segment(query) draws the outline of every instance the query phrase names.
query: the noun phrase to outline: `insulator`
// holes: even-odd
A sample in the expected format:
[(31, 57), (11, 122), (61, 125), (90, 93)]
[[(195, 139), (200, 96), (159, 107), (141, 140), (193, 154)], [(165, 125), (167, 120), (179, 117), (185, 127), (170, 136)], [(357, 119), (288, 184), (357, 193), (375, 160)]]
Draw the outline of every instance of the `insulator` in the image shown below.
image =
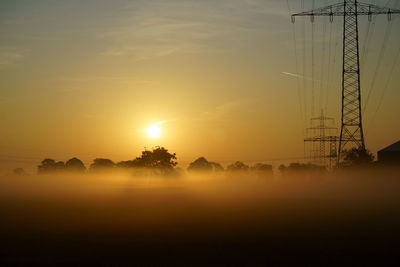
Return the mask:
[(392, 16), (391, 15), (391, 11), (390, 8), (387, 14), (387, 17), (388, 21), (391, 21)]
[(312, 14), (311, 13), (310, 18), (311, 23), (315, 22), (314, 21), (314, 15)]
[(293, 16), (291, 16), (291, 19), (292, 23), (295, 23), (295, 17)]
[(333, 14), (331, 13), (329, 17), (331, 24), (333, 22), (334, 18), (333, 19)]
[(372, 21), (372, 15), (371, 8), (371, 4), (369, 7), (368, 16), (368, 20), (371, 21)]

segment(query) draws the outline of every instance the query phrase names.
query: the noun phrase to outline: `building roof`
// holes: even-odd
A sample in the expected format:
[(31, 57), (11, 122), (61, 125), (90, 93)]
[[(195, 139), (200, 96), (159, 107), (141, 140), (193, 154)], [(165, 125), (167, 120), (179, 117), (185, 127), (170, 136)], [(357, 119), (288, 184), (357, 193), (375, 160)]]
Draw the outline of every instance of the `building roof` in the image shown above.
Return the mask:
[(379, 151), (379, 152), (394, 151), (400, 151), (400, 141), (399, 141), (395, 143), (387, 147), (386, 147)]

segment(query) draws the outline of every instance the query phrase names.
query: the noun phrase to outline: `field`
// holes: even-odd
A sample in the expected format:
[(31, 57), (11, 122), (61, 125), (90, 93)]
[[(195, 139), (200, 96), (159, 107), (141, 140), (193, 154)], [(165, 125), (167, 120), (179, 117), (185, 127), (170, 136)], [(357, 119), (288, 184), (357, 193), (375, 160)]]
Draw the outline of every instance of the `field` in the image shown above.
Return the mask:
[(0, 260), (3, 264), (38, 264), (65, 265), (80, 264), (111, 265), (255, 265), (316, 264), (321, 266), (332, 265), (362, 265), (366, 263), (378, 265), (397, 262), (400, 237), (400, 180), (396, 172), (369, 172), (328, 175), (323, 177), (303, 177), (299, 174), (288, 177), (250, 177), (244, 174), (199, 175), (176, 178), (144, 177), (138, 178), (122, 173), (111, 173), (102, 175), (26, 176), (4, 176), (0, 178), (1, 241)]

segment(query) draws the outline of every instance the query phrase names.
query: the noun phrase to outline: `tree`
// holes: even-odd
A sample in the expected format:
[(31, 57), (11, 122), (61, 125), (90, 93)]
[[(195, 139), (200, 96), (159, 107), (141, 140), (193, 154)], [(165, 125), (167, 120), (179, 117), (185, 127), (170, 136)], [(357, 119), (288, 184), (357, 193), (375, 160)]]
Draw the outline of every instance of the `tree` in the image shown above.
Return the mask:
[(133, 160), (123, 161), (117, 163), (116, 166), (120, 168), (136, 168), (134, 167), (138, 168), (141, 167), (140, 164), (140, 162), (136, 159)]
[(343, 152), (344, 156), (344, 158), (340, 165), (345, 167), (360, 166), (364, 166), (369, 164), (373, 162), (374, 158), (373, 154), (368, 150), (364, 148), (353, 148), (349, 150), (346, 150)]
[(256, 171), (272, 172), (272, 165), (261, 163), (257, 163), (251, 167), (251, 170)]
[(204, 172), (212, 171), (213, 169), (213, 167), (207, 159), (203, 157), (197, 158), (194, 162), (190, 163), (187, 169), (189, 171), (200, 171)]
[(55, 160), (48, 158), (46, 159), (44, 159), (38, 167), (38, 173), (43, 174), (43, 173), (47, 173), (55, 171), (55, 167), (56, 163)]
[(249, 166), (239, 161), (236, 162), (232, 164), (227, 166), (227, 170), (230, 171), (247, 171), (249, 168)]
[(81, 160), (75, 157), (68, 160), (65, 165), (65, 169), (68, 171), (75, 172), (83, 172), (87, 169), (86, 168), (85, 166)]
[(96, 158), (90, 166), (90, 171), (97, 171), (108, 170), (113, 168), (116, 166), (114, 162), (112, 160), (108, 159), (100, 158)]
[(206, 158), (202, 157), (200, 157), (190, 164), (187, 169), (189, 171), (193, 171), (210, 172), (214, 171), (215, 172), (224, 171), (224, 169), (221, 165), (221, 164), (214, 162), (209, 162)]
[(280, 172), (284, 175), (293, 174), (320, 174), (326, 171), (326, 167), (324, 166), (319, 166), (314, 164), (308, 163), (290, 163), (289, 166), (281, 165), (279, 167)]
[(64, 162), (60, 161), (59, 161), (55, 163), (54, 166), (54, 170), (57, 171), (63, 171), (65, 170), (65, 166)]
[(224, 171), (224, 169), (220, 163), (214, 162), (209, 162), (212, 167), (213, 171), (216, 172), (220, 172)]
[(17, 168), (13, 170), (13, 174), (16, 175), (25, 175), (26, 174), (24, 169), (22, 168)]
[(272, 165), (261, 163), (256, 163), (255, 165), (251, 166), (250, 170), (256, 174), (258, 176), (269, 176), (273, 174), (273, 169)]
[(174, 153), (169, 153), (168, 150), (163, 147), (157, 147), (152, 150), (153, 151), (148, 150), (142, 151), (142, 153), (141, 157), (136, 158), (135, 163), (138, 167), (142, 167), (147, 168), (164, 170), (172, 170), (177, 164), (176, 159), (176, 154)]

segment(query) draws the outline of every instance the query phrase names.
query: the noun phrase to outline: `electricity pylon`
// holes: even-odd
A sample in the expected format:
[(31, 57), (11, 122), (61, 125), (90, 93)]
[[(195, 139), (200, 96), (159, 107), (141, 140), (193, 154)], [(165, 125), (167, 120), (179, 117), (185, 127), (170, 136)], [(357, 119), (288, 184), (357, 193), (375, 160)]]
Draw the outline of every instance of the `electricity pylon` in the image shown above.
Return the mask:
[(337, 160), (340, 162), (341, 156), (345, 148), (350, 146), (365, 149), (365, 144), (362, 124), (360, 78), (359, 49), (358, 24), (358, 16), (367, 15), (370, 21), (373, 15), (386, 14), (389, 21), (392, 14), (400, 14), (400, 10), (377, 6), (376, 5), (361, 3), (356, 0), (342, 0), (344, 2), (292, 15), (292, 22), (294, 22), (296, 16), (309, 16), (313, 23), (315, 16), (329, 16), (332, 23), (334, 16), (343, 16), (344, 20), (343, 27), (343, 59), (342, 82), (342, 97), (341, 120), (341, 126), (339, 142), (339, 148)]
[[(311, 118), (311, 127), (307, 128), (307, 138), (303, 141), (311, 144), (310, 157), (313, 162), (322, 165), (326, 165), (326, 160), (329, 159), (328, 164), (329, 168), (332, 168), (337, 157), (337, 143), (339, 139), (337, 136), (337, 128), (330, 125), (334, 125), (334, 119), (324, 116), (323, 111), (321, 111), (321, 115), (315, 118)], [(327, 143), (329, 146), (329, 154), (325, 152)]]

